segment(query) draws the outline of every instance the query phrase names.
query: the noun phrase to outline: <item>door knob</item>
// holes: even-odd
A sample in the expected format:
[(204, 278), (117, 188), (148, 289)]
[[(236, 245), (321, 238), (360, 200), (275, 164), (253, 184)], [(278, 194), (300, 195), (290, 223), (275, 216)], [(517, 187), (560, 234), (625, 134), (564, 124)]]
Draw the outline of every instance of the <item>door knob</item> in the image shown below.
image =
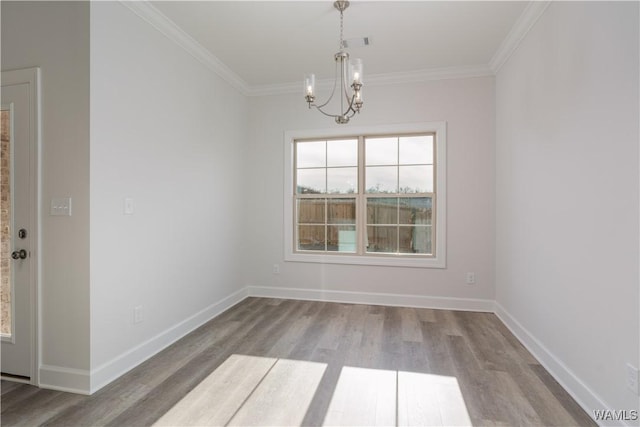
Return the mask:
[(23, 249), (19, 250), (13, 251), (11, 255), (12, 259), (16, 260), (19, 259), (26, 259), (28, 254), (27, 255), (27, 251)]

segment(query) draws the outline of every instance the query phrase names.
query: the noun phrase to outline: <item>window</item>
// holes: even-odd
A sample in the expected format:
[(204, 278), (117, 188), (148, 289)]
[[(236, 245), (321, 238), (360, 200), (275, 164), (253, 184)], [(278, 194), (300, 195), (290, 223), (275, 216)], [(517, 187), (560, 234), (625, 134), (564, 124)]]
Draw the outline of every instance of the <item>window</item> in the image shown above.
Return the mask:
[(445, 267), (445, 243), (445, 123), (354, 129), (347, 136), (339, 135), (336, 129), (325, 131), (286, 132), (285, 160), (290, 170), (285, 181), (285, 259), (291, 261), (410, 266), (421, 267)]

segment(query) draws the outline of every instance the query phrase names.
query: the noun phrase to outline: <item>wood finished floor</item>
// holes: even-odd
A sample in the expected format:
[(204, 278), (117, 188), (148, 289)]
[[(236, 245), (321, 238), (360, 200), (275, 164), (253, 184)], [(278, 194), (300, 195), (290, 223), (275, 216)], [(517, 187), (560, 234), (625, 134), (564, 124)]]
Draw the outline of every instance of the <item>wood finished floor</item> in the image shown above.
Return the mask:
[(496, 425), (595, 426), (591, 419), (493, 314), (468, 312), (256, 298), (248, 298), (91, 396), (83, 396), (1, 381), (1, 425), (100, 426), (195, 425), (391, 425)]

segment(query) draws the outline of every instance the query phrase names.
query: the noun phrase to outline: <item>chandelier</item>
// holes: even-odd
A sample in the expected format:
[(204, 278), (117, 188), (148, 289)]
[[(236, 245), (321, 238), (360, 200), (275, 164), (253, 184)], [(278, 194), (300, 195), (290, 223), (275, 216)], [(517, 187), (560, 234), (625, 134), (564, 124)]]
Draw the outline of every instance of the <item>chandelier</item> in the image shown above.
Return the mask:
[[(340, 13), (340, 31), (339, 52), (334, 55), (335, 63), (335, 77), (332, 91), (327, 101), (319, 105), (315, 103), (316, 98), (315, 93), (315, 74), (307, 74), (304, 79), (305, 100), (308, 102), (308, 108), (314, 107), (323, 114), (329, 117), (333, 117), (338, 124), (345, 124), (349, 122), (350, 118), (360, 111), (363, 104), (361, 91), (362, 85), (363, 70), (362, 61), (358, 59), (349, 60), (349, 54), (345, 50), (345, 44), (343, 40), (343, 13), (348, 7), (351, 2), (344, 0), (336, 0), (333, 5)], [(340, 102), (340, 114), (335, 114), (328, 113), (322, 109), (327, 106), (334, 96), (338, 85), (338, 80), (340, 86), (339, 90)]]

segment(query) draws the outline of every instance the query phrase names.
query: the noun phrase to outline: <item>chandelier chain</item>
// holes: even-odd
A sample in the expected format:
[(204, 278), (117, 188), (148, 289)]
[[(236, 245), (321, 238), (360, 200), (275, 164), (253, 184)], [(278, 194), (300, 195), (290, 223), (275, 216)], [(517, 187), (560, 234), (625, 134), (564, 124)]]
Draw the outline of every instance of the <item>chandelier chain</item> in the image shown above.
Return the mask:
[(343, 49), (343, 12), (344, 11), (340, 10), (340, 33), (339, 50), (342, 51)]

